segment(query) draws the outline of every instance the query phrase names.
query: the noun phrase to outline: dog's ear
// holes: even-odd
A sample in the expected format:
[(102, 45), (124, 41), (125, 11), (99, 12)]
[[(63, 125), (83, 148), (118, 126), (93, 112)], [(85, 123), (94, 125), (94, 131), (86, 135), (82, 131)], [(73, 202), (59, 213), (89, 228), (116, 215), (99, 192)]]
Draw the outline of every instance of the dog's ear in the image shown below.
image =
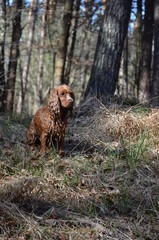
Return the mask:
[(75, 96), (73, 91), (71, 91), (71, 96), (74, 101), (75, 104)]
[(69, 113), (69, 117), (72, 118), (73, 113), (72, 115), (73, 111), (73, 107), (69, 110), (70, 112)]
[(54, 118), (58, 118), (58, 117), (60, 113), (60, 104), (58, 95), (58, 91), (57, 88), (55, 88), (53, 89), (48, 101), (48, 105), (50, 113)]
[(71, 94), (70, 94), (72, 98), (74, 101), (72, 106), (70, 110), (70, 118), (72, 118), (73, 107), (75, 102), (75, 96), (73, 91), (71, 91)]

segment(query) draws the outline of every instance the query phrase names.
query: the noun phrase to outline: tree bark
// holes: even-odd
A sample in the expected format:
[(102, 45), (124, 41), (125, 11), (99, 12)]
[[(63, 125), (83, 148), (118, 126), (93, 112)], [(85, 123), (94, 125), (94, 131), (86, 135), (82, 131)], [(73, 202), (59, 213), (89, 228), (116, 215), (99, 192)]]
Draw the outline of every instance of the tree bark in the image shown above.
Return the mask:
[(7, 82), (5, 90), (6, 92), (6, 111), (12, 113), (13, 111), (14, 98), (15, 88), (16, 74), (17, 64), (19, 52), (19, 42), (21, 35), (21, 18), (22, 4), (22, 0), (14, 0), (13, 6), (14, 10), (13, 28), (12, 35), (12, 40), (10, 54), (8, 70), (7, 78)]
[(65, 83), (68, 84), (69, 84), (70, 72), (71, 72), (72, 60), (74, 52), (75, 45), (76, 39), (77, 30), (79, 17), (79, 13), (81, 0), (76, 0), (75, 11), (75, 18), (74, 25), (72, 31), (72, 37), (70, 50), (68, 56), (68, 61), (65, 73)]
[(151, 71), (152, 51), (152, 44), (153, 34), (154, 14), (154, 0), (146, 0), (145, 3), (145, 12), (144, 25), (144, 29), (142, 41), (142, 54), (141, 59), (140, 70), (139, 89), (139, 99), (140, 101), (144, 101), (148, 99), (150, 96), (150, 89)]
[(142, 0), (137, 0), (137, 11), (135, 24), (134, 29), (134, 40), (135, 52), (134, 60), (135, 76), (135, 83), (137, 87), (137, 95), (139, 95), (139, 76), (140, 70), (139, 72), (141, 59), (142, 43)]
[(32, 0), (31, 5), (31, 7), (28, 20), (29, 24), (28, 42), (27, 43), (27, 52), (24, 64), (22, 76), (22, 99), (21, 108), (21, 112), (23, 112), (25, 103), (25, 97), (27, 88), (28, 80), (28, 76), (30, 64), (32, 48), (33, 39), (34, 35), (35, 24), (37, 15), (38, 5), (38, 0)]
[(44, 0), (43, 3), (43, 12), (42, 19), (41, 36), (40, 46), (39, 59), (38, 75), (37, 80), (37, 90), (38, 102), (37, 100), (39, 107), (42, 103), (42, 88), (43, 76), (43, 72), (44, 56), (45, 41), (46, 33), (46, 22), (47, 16), (48, 2), (49, 2), (48, 0)]
[(68, 41), (72, 15), (72, 11), (73, 3), (75, 1), (69, 0), (65, 0), (64, 11), (63, 17), (61, 23), (61, 27), (60, 34), (58, 42), (58, 48), (56, 56), (55, 66), (54, 81), (54, 82), (56, 86), (61, 84), (65, 82), (64, 78), (64, 74), (66, 58)]
[(124, 88), (124, 97), (128, 97), (128, 36), (126, 36), (124, 44), (123, 55), (123, 72)]
[(155, 0), (154, 13), (154, 66), (153, 64), (154, 68), (153, 69), (154, 73), (152, 86), (152, 90), (153, 104), (154, 106), (158, 106), (159, 104), (159, 0)]
[(103, 0), (103, 14), (104, 14), (106, 7), (106, 0)]
[(88, 95), (96, 96), (103, 99), (107, 96), (114, 94), (116, 88), (116, 84), (118, 80), (118, 76), (120, 64), (121, 56), (123, 48), (125, 37), (127, 33), (129, 19), (130, 17), (131, 5), (132, 1), (116, 0), (107, 0), (107, 4), (102, 25), (99, 33), (97, 45), (90, 79), (87, 86), (85, 97), (90, 96)]
[[(82, 45), (82, 49), (81, 53), (80, 58), (83, 59), (83, 62), (87, 62), (89, 58), (90, 52), (90, 39), (91, 25), (93, 14), (93, 6), (95, 2), (94, 0), (86, 0), (84, 1), (85, 7), (85, 23), (84, 36)], [(88, 66), (86, 65), (84, 66), (83, 66), (81, 75), (82, 83), (82, 93), (81, 97), (82, 99), (84, 95), (84, 91), (87, 83), (86, 81), (88, 69)]]
[(57, 46), (56, 41), (57, 41), (56, 37), (57, 25), (56, 27), (57, 15), (59, 14), (58, 7), (58, 0), (49, 0), (49, 15), (47, 19), (48, 35), (51, 48), (52, 52), (52, 76), (50, 76), (52, 80), (50, 83), (50, 89), (52, 89), (53, 88), (55, 84), (54, 83), (55, 68), (56, 54), (56, 47), (54, 46)]
[(6, 26), (6, 1), (4, 0), (0, 2), (0, 30), (1, 28), (0, 35), (0, 112), (4, 110), (4, 96), (5, 80), (5, 65), (4, 67), (5, 60), (5, 56), (4, 52), (5, 42)]

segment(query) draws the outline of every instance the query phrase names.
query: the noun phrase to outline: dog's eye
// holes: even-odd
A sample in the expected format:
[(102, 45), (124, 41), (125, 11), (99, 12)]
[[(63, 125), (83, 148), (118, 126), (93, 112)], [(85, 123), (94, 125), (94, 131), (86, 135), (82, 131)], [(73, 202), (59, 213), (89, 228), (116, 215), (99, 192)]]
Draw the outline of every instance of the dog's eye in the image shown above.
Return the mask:
[(61, 96), (64, 96), (65, 94), (65, 92), (63, 92), (62, 91)]

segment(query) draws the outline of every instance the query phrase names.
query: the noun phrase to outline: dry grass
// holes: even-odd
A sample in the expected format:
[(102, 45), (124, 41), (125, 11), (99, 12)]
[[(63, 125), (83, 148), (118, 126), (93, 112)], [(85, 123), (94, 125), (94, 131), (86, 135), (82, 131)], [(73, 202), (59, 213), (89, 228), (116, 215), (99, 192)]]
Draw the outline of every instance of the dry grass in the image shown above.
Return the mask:
[(158, 239), (159, 233), (159, 161), (158, 157), (159, 145), (159, 110), (137, 106), (129, 108), (114, 104), (104, 106), (94, 98), (77, 109), (73, 120), (69, 123), (65, 145), (65, 158), (60, 161), (54, 150), (48, 150), (46, 157), (36, 158), (36, 151), (32, 152), (25, 142), (25, 127), (3, 117), (0, 118), (0, 199), (0, 239), (62, 239), (152, 239)]

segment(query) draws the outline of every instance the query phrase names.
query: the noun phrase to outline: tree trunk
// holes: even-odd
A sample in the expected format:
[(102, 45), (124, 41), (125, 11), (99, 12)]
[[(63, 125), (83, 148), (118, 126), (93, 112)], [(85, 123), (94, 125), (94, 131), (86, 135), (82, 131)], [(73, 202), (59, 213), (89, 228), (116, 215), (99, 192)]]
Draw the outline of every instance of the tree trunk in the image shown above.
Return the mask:
[(39, 107), (42, 103), (42, 89), (43, 73), (44, 56), (45, 41), (46, 33), (46, 22), (47, 14), (48, 4), (48, 0), (44, 0), (43, 3), (43, 11), (42, 20), (41, 37), (40, 45), (39, 60), (39, 64), (37, 82), (37, 90), (38, 102), (37, 100)]
[(6, 15), (6, 1), (4, 0), (0, 2), (0, 31), (1, 29), (0, 34), (0, 112), (4, 110), (4, 96), (5, 80), (5, 69), (4, 64), (5, 60), (5, 56), (4, 52), (5, 42), (6, 26), (6, 19), (5, 21)]
[(38, 0), (32, 0), (31, 5), (31, 7), (28, 20), (29, 24), (28, 42), (27, 43), (27, 52), (24, 64), (22, 78), (22, 97), (21, 112), (23, 112), (24, 108), (25, 101), (25, 97), (27, 88), (28, 80), (28, 76), (30, 64), (32, 48), (33, 39), (34, 35), (35, 24), (37, 15), (38, 5)]
[(134, 60), (135, 76), (135, 83), (137, 87), (137, 95), (139, 95), (139, 71), (141, 59), (142, 43), (142, 0), (137, 0), (137, 11), (135, 24), (134, 29), (134, 39), (135, 53)]
[(75, 18), (74, 25), (72, 31), (72, 37), (70, 50), (68, 56), (68, 60), (67, 67), (65, 73), (65, 83), (68, 84), (69, 84), (70, 72), (71, 72), (72, 60), (74, 52), (74, 50), (76, 39), (77, 30), (79, 17), (79, 13), (81, 0), (76, 0), (75, 11)]
[(65, 0), (64, 10), (63, 19), (62, 17), (61, 25), (60, 34), (58, 42), (58, 48), (56, 56), (55, 69), (54, 78), (54, 82), (56, 86), (60, 84), (65, 82), (64, 79), (64, 74), (66, 58), (67, 49), (69, 34), (70, 27), (72, 15), (72, 11), (73, 3), (75, 1), (69, 0)]
[(52, 76), (49, 77), (53, 80), (50, 83), (50, 88), (51, 90), (54, 86), (54, 80), (55, 68), (56, 52), (56, 47), (54, 46), (58, 45), (56, 43), (57, 40), (56, 39), (57, 23), (56, 25), (58, 10), (57, 8), (58, 4), (58, 0), (49, 0), (49, 16), (47, 16), (47, 21), (48, 35), (50, 44), (52, 51)]
[(106, 7), (106, 0), (103, 0), (103, 14), (104, 14)]
[(155, 0), (154, 13), (154, 45), (154, 69), (153, 67), (154, 73), (152, 87), (152, 95), (154, 99), (153, 100), (153, 104), (154, 106), (158, 106), (159, 104), (159, 0)]
[(125, 37), (127, 33), (129, 18), (130, 18), (131, 4), (132, 1), (116, 0), (107, 0), (107, 4), (102, 25), (99, 33), (97, 45), (95, 54), (94, 61), (89, 82), (87, 86), (85, 97), (90, 95), (99, 97), (104, 98), (107, 96), (114, 94), (116, 88), (116, 84), (118, 80), (118, 76), (120, 64), (121, 56), (123, 48)]
[[(93, 6), (95, 2), (94, 0), (85, 0), (85, 20), (86, 18), (85, 23), (84, 36), (83, 40), (81, 53), (80, 58), (84, 60), (82, 61), (86, 63), (88, 62), (88, 61), (90, 53), (90, 41), (91, 29), (91, 25), (93, 13)], [(87, 83), (86, 81), (88, 69), (87, 63), (85, 66), (83, 66), (81, 75), (82, 83), (82, 93), (81, 98), (83, 98), (84, 94), (85, 87)], [(81, 57), (82, 55), (82, 58)]]
[(150, 96), (150, 89), (151, 71), (152, 51), (152, 42), (153, 34), (154, 14), (154, 0), (146, 0), (145, 3), (145, 12), (144, 25), (144, 29), (142, 41), (142, 52), (140, 68), (141, 74), (140, 72), (139, 87), (139, 99), (140, 101), (144, 101), (148, 99)]
[(22, 4), (22, 0), (14, 0), (13, 6), (14, 10), (13, 28), (12, 35), (12, 40), (10, 54), (8, 70), (7, 78), (7, 82), (5, 90), (6, 92), (6, 108), (7, 112), (13, 112), (14, 97), (15, 89), (16, 74), (17, 64), (19, 52), (19, 42), (21, 35), (21, 18)]
[(123, 55), (123, 72), (124, 88), (124, 97), (128, 97), (128, 36), (126, 36), (124, 44)]
[(54, 22), (56, 7), (57, 9), (57, 4), (58, 0), (49, 0), (48, 7), (49, 5), (48, 9), (49, 7), (49, 16), (50, 22)]

